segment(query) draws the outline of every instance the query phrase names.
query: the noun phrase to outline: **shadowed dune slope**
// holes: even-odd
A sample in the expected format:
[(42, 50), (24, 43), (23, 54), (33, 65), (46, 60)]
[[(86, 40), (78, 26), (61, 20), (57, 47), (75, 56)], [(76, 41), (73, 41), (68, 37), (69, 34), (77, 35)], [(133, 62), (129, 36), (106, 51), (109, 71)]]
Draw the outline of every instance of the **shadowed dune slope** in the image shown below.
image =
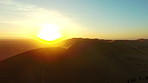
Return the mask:
[(65, 44), (67, 48), (53, 47), (55, 48), (42, 48), (25, 52), (20, 54), (4, 60), (0, 62), (0, 82), (5, 83), (147, 83), (148, 81), (148, 59), (147, 48), (148, 44), (146, 42), (142, 44), (136, 41), (110, 41), (100, 40), (94, 39), (96, 40), (86, 39), (71, 39), (73, 40), (68, 40), (68, 44)]

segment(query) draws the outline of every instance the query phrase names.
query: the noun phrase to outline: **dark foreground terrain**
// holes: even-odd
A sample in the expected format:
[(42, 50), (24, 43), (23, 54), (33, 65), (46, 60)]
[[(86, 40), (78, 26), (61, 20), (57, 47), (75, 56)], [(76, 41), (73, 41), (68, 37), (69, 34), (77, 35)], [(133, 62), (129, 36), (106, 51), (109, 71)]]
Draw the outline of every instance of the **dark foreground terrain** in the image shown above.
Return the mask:
[(45, 46), (41, 44), (41, 43), (34, 40), (28, 39), (0, 39), (0, 61), (7, 58), (11, 57), (20, 53), (25, 52), (30, 50), (39, 48), (44, 47), (45, 47)]
[(63, 44), (59, 47), (42, 48), (28, 51), (9, 58), (1, 61), (0, 64), (0, 83), (148, 83), (148, 40), (133, 40), (128, 41), (126, 40), (118, 41), (103, 40), (91, 39), (71, 39), (66, 41), (65, 40), (65, 44)]

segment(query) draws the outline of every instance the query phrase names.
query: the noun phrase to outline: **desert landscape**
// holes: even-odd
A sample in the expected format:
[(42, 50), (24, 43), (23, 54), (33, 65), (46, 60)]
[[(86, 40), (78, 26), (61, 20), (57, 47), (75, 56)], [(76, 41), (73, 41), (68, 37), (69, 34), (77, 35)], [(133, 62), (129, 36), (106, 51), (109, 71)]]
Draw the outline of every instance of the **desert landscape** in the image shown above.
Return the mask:
[(148, 83), (148, 0), (0, 0), (0, 83)]
[(40, 42), (30, 39), (0, 39), (0, 60), (1, 60), (5, 59), (14, 55), (16, 55), (20, 53), (34, 49), (40, 48), (43, 47), (47, 47), (45, 45), (41, 44), (40, 43)]
[[(64, 41), (59, 44), (59, 47), (53, 47), (31, 48), (33, 49), (28, 51), (22, 53), (18, 52), (18, 55), (15, 50), (10, 53), (6, 54), (6, 56), (13, 54), (17, 54), (3, 60), (1, 60), (0, 65), (0, 82), (5, 83), (147, 83), (148, 81), (148, 40), (144, 39), (134, 40), (106, 40), (92, 39), (72, 38), (74, 39), (69, 39)], [(27, 45), (23, 45), (25, 49)], [(12, 49), (14, 48), (10, 48), (8, 49)]]

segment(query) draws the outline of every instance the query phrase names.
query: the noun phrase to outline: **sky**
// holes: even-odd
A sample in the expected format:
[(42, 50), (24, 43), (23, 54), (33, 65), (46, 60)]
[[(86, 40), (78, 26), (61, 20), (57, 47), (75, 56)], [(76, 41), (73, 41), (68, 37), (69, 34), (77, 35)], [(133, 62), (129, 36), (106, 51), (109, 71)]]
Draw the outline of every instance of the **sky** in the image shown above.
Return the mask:
[(39, 32), (43, 25), (48, 24), (54, 24), (58, 26), (59, 26), (60, 33), (61, 31), (63, 37), (67, 38), (80, 37), (90, 38), (109, 39), (131, 39), (148, 38), (148, 0), (0, 0), (0, 38), (32, 38), (39, 33)]

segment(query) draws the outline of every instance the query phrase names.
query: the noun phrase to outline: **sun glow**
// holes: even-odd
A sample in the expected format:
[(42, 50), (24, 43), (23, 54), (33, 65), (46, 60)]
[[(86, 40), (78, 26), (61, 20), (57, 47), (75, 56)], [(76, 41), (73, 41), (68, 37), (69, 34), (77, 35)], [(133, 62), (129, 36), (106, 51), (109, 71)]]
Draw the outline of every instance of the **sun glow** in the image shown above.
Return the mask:
[(52, 24), (45, 24), (40, 31), (37, 36), (41, 39), (48, 41), (52, 41), (60, 38), (61, 36), (59, 29), (60, 28), (56, 25)]

